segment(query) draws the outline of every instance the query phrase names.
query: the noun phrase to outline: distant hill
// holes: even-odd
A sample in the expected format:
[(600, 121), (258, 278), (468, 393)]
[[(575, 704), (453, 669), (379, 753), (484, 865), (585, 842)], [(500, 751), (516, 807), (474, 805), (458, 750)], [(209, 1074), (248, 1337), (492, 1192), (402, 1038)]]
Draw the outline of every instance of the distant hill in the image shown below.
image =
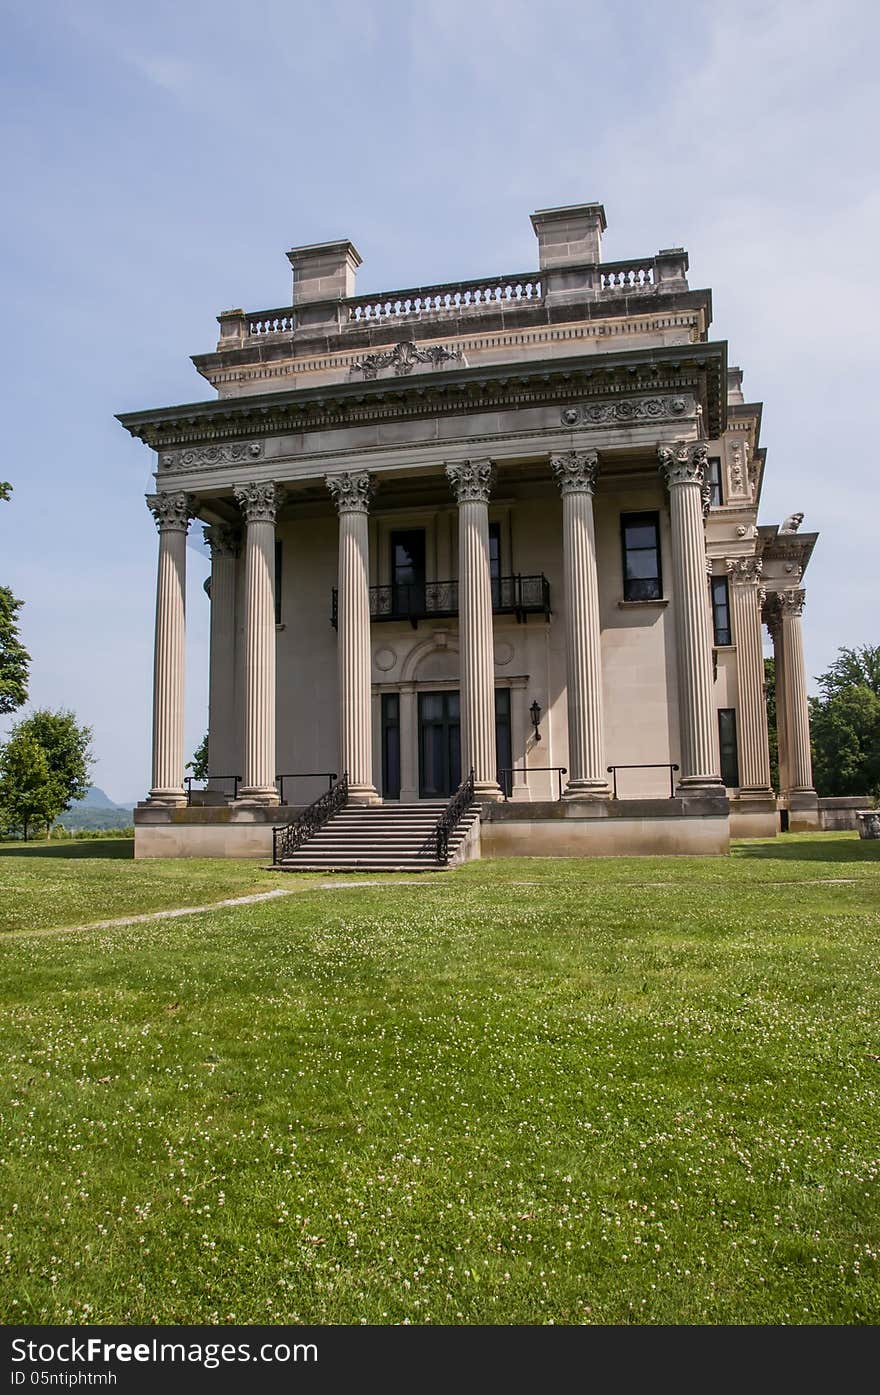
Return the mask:
[(82, 800), (78, 801), (67, 811), (62, 813), (55, 822), (56, 826), (61, 825), (70, 830), (94, 830), (123, 828), (132, 824), (132, 806), (117, 805), (98, 787), (90, 786)]
[(119, 807), (106, 794), (103, 790), (95, 786), (90, 786), (82, 800), (78, 801), (76, 807), (83, 808), (106, 808), (111, 809)]

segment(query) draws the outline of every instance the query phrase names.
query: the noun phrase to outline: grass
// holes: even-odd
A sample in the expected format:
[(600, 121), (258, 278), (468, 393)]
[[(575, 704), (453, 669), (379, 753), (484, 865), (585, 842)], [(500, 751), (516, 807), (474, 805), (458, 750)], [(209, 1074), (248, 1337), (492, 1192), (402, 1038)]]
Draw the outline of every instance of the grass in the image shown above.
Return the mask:
[[(880, 1317), (878, 1182), (880, 848), (843, 834), (740, 844), (730, 859), (523, 860), (478, 864), (410, 886), (308, 888), (296, 897), (124, 929), (4, 938), (4, 1009), (0, 1316), (10, 1322), (599, 1323), (876, 1323)], [(41, 920), (38, 876), (46, 878), (46, 923), (84, 896), (102, 918), (129, 896), (131, 904), (175, 887), (184, 905), (201, 899), (212, 877), (245, 875), (226, 864), (71, 863), (82, 884), (59, 898), (56, 863), (35, 860), (11, 874), (28, 876), (29, 920)]]

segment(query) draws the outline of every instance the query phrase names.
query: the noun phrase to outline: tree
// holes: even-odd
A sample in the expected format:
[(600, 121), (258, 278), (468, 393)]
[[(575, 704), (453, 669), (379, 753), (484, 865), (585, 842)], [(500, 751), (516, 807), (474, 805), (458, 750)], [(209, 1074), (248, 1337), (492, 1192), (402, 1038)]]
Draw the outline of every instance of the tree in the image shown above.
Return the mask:
[(93, 759), (90, 747), (93, 734), (91, 727), (78, 724), (74, 713), (69, 710), (39, 709), (13, 727), (13, 733), (24, 732), (35, 740), (45, 753), (50, 775), (58, 787), (61, 803), (56, 814), (68, 809), (71, 804), (83, 798), (88, 790)]
[(817, 680), (822, 691), (822, 697), (810, 699), (810, 716), (813, 753), (814, 782), (820, 795), (831, 796), (880, 794), (880, 647), (864, 646), (857, 649), (841, 648), (832, 664)]
[(209, 778), (208, 757), (208, 734), (206, 733), (198, 747), (194, 751), (192, 760), (186, 763), (185, 769), (192, 771), (193, 779), (197, 781), (205, 781)]
[[(6, 714), (18, 709), (27, 699), (28, 666), (31, 657), (20, 642), (17, 624), (17, 614), (23, 603), (17, 599), (8, 587), (0, 586), (0, 714)], [(13, 488), (8, 482), (0, 481), (0, 501), (9, 501)]]
[(63, 793), (51, 772), (47, 755), (36, 739), (19, 724), (0, 751), (0, 807), (5, 825), (15, 828), (21, 827), (26, 842), (30, 827), (36, 822), (45, 822), (47, 827), (60, 811), (63, 803)]
[(764, 663), (766, 707), (767, 711), (771, 780), (772, 788), (778, 791), (780, 787), (778, 757), (778, 735), (776, 701), (775, 668), (775, 659), (765, 657)]
[(7, 714), (22, 706), (27, 699), (28, 667), (31, 657), (20, 641), (16, 618), (23, 603), (16, 599), (9, 587), (0, 586), (0, 714)]

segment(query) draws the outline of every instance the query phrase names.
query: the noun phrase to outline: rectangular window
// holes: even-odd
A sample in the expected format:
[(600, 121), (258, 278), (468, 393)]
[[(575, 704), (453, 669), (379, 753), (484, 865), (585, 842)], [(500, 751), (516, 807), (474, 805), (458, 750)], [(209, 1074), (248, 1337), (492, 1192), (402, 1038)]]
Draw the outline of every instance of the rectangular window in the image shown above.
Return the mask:
[(710, 507), (716, 507), (723, 504), (721, 469), (721, 457), (709, 457), (708, 462), (707, 480), (710, 491)]
[(400, 616), (424, 615), (425, 610), (426, 554), (426, 532), (422, 529), (391, 532), (391, 554), (392, 614)]
[(400, 724), (399, 695), (395, 693), (382, 693), (382, 746), (383, 768), (383, 797), (389, 799), (400, 799)]
[(724, 785), (729, 788), (737, 788), (739, 784), (736, 714), (735, 709), (718, 709), (718, 723), (720, 754), (721, 776)]
[(510, 699), (510, 688), (495, 688), (496, 757), (497, 773), (496, 777), (501, 788), (509, 794), (512, 789), (512, 741)]
[(714, 643), (718, 646), (729, 646), (732, 642), (729, 599), (728, 581), (727, 577), (712, 577), (711, 582), (711, 595), (714, 635)]
[(621, 515), (621, 530), (623, 555), (624, 601), (658, 600), (662, 598), (662, 581), (659, 534), (659, 516), (657, 512)]
[(489, 522), (489, 558), (490, 580), (493, 608), (498, 609), (501, 603), (501, 524), (497, 522)]
[(275, 538), (275, 572), (274, 576), (275, 594), (275, 625), (281, 625), (282, 603), (283, 548), (282, 540)]

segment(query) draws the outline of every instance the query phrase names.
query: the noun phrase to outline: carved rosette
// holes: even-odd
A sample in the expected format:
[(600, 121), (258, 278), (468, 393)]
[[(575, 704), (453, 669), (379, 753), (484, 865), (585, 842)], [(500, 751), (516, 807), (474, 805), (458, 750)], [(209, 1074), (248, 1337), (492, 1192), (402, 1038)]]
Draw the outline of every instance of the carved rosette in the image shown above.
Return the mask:
[(186, 533), (191, 519), (195, 512), (196, 502), (193, 496), (182, 491), (180, 492), (146, 495), (147, 506), (153, 515), (159, 531), (178, 531)]
[(273, 482), (256, 482), (234, 487), (234, 496), (248, 524), (258, 522), (275, 523), (277, 512), (283, 502), (284, 490)]
[(202, 528), (205, 541), (211, 551), (212, 559), (223, 558), (236, 558), (240, 555), (241, 535), (239, 529), (223, 525), (209, 525)]
[(365, 471), (325, 476), (325, 481), (339, 515), (350, 513), (368, 513), (371, 500), (376, 491), (377, 483), (375, 477)]
[(448, 480), (458, 503), (475, 502), (488, 503), (495, 476), (494, 463), (489, 459), (473, 461), (464, 461), (458, 464), (450, 464), (445, 467)]
[(728, 577), (732, 583), (742, 585), (752, 585), (757, 586), (761, 580), (763, 569), (763, 563), (760, 558), (752, 557), (741, 557), (734, 559), (728, 559), (726, 563)]
[(587, 493), (591, 495), (595, 493), (599, 474), (598, 454), (595, 450), (587, 451), (572, 451), (563, 454), (551, 456), (550, 465), (560, 491), (563, 496), (575, 493)]
[(779, 601), (780, 611), (783, 618), (790, 617), (798, 618), (802, 615), (805, 602), (805, 590), (801, 588), (791, 588), (779, 593)]
[(665, 477), (667, 488), (683, 485), (695, 485), (702, 490), (704, 485), (708, 458), (708, 445), (703, 442), (687, 442), (683, 441), (668, 445), (658, 445), (659, 469)]

